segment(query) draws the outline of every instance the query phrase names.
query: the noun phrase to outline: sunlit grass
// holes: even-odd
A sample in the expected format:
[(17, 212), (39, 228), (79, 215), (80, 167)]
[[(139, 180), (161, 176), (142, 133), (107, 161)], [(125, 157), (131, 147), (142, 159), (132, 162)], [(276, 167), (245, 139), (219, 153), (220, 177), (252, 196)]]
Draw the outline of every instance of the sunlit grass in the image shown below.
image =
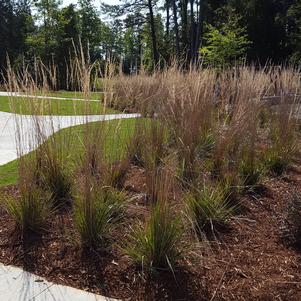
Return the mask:
[[(118, 120), (106, 121), (107, 125), (104, 145), (105, 149), (106, 159), (109, 163), (120, 158), (126, 153), (126, 144), (129, 138), (133, 135), (135, 127), (136, 119), (126, 119), (122, 120)], [(80, 125), (65, 129), (64, 129), (54, 134), (54, 137), (60, 135), (61, 135), (60, 139), (64, 140), (64, 136), (70, 140), (69, 145), (68, 158), (65, 158), (73, 171), (78, 165), (78, 160), (82, 157), (84, 150), (84, 146), (83, 142), (85, 131), (85, 125)], [(10, 184), (14, 184), (17, 182), (18, 174), (18, 160), (15, 160), (0, 167), (0, 186), (5, 186)], [(91, 125), (96, 127), (100, 122), (96, 122)], [(29, 154), (25, 156), (32, 156)], [(65, 155), (67, 156), (67, 151)]]
[[(84, 99), (86, 98), (83, 92), (79, 91), (65, 91), (61, 90), (63, 91), (49, 91), (45, 93), (39, 92), (36, 93), (36, 95), (40, 95), (52, 97), (69, 98), (80, 99)], [(89, 97), (89, 99), (94, 100), (102, 100), (103, 98), (103, 92), (90, 92)]]
[[(113, 114), (118, 112), (109, 108), (105, 108), (101, 102), (93, 101), (70, 100), (44, 99), (36, 98), (16, 97), (0, 96), (0, 111), (7, 112), (30, 115), (30, 114), (47, 115), (83, 115), (90, 114), (88, 115), (107, 114)], [(69, 97), (63, 96), (67, 98)]]

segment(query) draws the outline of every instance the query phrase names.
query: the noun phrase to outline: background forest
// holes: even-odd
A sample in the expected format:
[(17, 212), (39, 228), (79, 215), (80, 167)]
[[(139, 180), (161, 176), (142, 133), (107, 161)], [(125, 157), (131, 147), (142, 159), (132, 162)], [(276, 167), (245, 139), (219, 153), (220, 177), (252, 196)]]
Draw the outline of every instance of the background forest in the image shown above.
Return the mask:
[(209, 65), (226, 66), (235, 63), (242, 59), (248, 62), (263, 65), (267, 63), (279, 64), (284, 63), (299, 64), (301, 56), (301, 0), (295, 0), (130, 0), (122, 0), (118, 6), (101, 3), (96, 7), (94, 3), (88, 0), (81, 0), (76, 4), (65, 6), (58, 0), (0, 0), (0, 69), (3, 71), (7, 63), (7, 55), (13, 66), (27, 65), (34, 66), (34, 60), (41, 59), (43, 63), (57, 66), (58, 78), (64, 79), (66, 75), (66, 66), (81, 43), (91, 62), (110, 60), (123, 63), (124, 72), (133, 73), (143, 65), (147, 71), (171, 63), (175, 58), (186, 63), (202, 62)]

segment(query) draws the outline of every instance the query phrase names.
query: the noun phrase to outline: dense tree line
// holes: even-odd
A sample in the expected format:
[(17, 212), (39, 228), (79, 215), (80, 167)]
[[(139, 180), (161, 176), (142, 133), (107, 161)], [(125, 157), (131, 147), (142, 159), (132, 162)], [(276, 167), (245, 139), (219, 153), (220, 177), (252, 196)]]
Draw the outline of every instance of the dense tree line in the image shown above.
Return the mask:
[(148, 70), (170, 63), (176, 58), (185, 63), (204, 61), (212, 64), (216, 63), (224, 65), (241, 57), (246, 58), (248, 62), (254, 62), (259, 64), (288, 62), (298, 64), (301, 58), (301, 0), (151, 0), (122, 0), (120, 5), (108, 5), (100, 2), (98, 9), (88, 0), (79, 0), (77, 4), (63, 7), (58, 0), (0, 0), (0, 69), (4, 70), (8, 56), (14, 67), (40, 58), (45, 64), (53, 64), (57, 66), (60, 77), (64, 78), (67, 64), (74, 54), (74, 50), (81, 44), (90, 61), (111, 59), (123, 62), (124, 70), (128, 72), (134, 72), (143, 64)]

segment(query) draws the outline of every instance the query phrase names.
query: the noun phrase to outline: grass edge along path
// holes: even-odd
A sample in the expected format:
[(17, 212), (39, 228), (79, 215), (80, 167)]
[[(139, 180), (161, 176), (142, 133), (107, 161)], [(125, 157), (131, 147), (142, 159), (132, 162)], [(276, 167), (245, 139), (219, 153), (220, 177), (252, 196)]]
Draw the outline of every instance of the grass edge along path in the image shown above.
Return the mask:
[[(108, 121), (101, 121), (92, 123), (89, 124), (96, 127), (100, 122), (105, 122), (106, 126), (106, 134), (104, 143), (105, 147), (105, 153), (107, 161), (113, 161), (122, 157), (126, 149), (126, 143), (134, 132), (135, 125), (138, 119), (134, 118), (128, 119), (121, 119)], [(82, 125), (79, 125), (63, 129), (55, 133), (52, 137), (58, 138), (59, 141), (67, 141), (68, 149), (65, 154), (68, 165), (72, 171), (78, 167), (78, 163), (84, 151), (83, 142), (84, 136), (84, 132), (86, 128), (86, 124)], [(16, 184), (18, 179), (18, 164), (19, 158), (4, 165), (0, 166), (0, 187)], [(31, 156), (34, 151), (25, 155), (26, 156)], [(139, 119), (140, 122), (144, 122), (145, 119)], [(51, 137), (44, 142), (45, 144)]]
[(34, 98), (18, 97), (0, 96), (0, 111), (19, 114), (28, 115), (34, 114), (35, 115), (64, 115), (68, 116), (75, 115), (91, 115), (114, 114), (119, 112), (117, 111), (106, 107), (99, 101), (72, 100), (64, 99), (48, 99)]

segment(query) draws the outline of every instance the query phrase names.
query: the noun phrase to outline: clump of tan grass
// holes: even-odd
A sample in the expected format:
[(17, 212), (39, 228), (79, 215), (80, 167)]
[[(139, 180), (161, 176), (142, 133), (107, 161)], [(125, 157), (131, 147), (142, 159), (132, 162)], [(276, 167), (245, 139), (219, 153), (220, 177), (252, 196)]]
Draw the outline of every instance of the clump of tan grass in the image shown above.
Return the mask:
[[(174, 205), (181, 206), (179, 199), (183, 197), (194, 228), (200, 232), (215, 232), (217, 226), (223, 227), (234, 212), (238, 203), (233, 203), (243, 191), (241, 187), (251, 188), (260, 184), (266, 168), (280, 175), (292, 160), (297, 148), (298, 107), (300, 83), (299, 76), (295, 69), (267, 67), (260, 70), (252, 66), (241, 66), (225, 70), (182, 68), (176, 64), (148, 75), (144, 71), (130, 76), (120, 73), (116, 76), (116, 66), (109, 61), (101, 71), (99, 63), (91, 63), (81, 48), (70, 66), (69, 83), (82, 91), (87, 102), (84, 130), (83, 145), (84, 150), (77, 182), (78, 189), (74, 204), (74, 220), (83, 248), (94, 249), (105, 247), (110, 241), (112, 232), (121, 213), (121, 208), (125, 197), (122, 191), (125, 177), (131, 163), (143, 167), (146, 177), (145, 185), (150, 215), (144, 224), (133, 228), (125, 251), (144, 269), (174, 269), (181, 257), (180, 247), (182, 230)], [(24, 209), (11, 208), (10, 212), (25, 212), (21, 215), (14, 214), (15, 218), (24, 229), (36, 227), (22, 222), (22, 216), (28, 221), (36, 221), (39, 229), (49, 209), (41, 207), (40, 196), (36, 187), (49, 191), (55, 199), (63, 199), (57, 191), (71, 191), (70, 176), (66, 171), (61, 148), (69, 148), (61, 142), (52, 138), (45, 144), (41, 143), (46, 137), (37, 117), (32, 117), (36, 122), (36, 133), (40, 146), (37, 152), (36, 177), (30, 180), (23, 193)], [(122, 111), (138, 111), (147, 117), (136, 123), (133, 136), (126, 142), (125, 152), (109, 161), (105, 142), (109, 131), (107, 122), (88, 124), (90, 94), (98, 74), (102, 74), (105, 94), (102, 102)], [(32, 74), (25, 69), (18, 72), (9, 69), (9, 79), (7, 85), (11, 91), (22, 91), (29, 94), (56, 88), (56, 67), (37, 63)], [(32, 217), (27, 214), (31, 204), (38, 204)], [(32, 114), (40, 112), (40, 106), (33, 103)], [(26, 174), (20, 172), (21, 181), (26, 180)], [(112, 148), (119, 152), (113, 141)]]
[(170, 201), (170, 188), (173, 184), (171, 180), (171, 171), (167, 165), (157, 178), (161, 180), (159, 186), (157, 186), (157, 191), (156, 202), (150, 205), (150, 216), (144, 226), (140, 223), (133, 227), (131, 232), (127, 238), (127, 241), (125, 251), (142, 270), (148, 272), (152, 272), (155, 270), (169, 270), (174, 271), (182, 255), (180, 243), (182, 235), (182, 230), (179, 217), (175, 213)]
[(51, 212), (51, 194), (42, 190), (36, 183), (34, 179), (34, 175), (29, 158), (25, 158), (19, 161), (19, 174), (18, 187), (20, 196), (15, 198), (9, 197), (6, 201), (6, 207), (9, 213), (14, 220), (23, 240), (33, 233), (39, 234), (47, 225), (47, 220), (50, 216)]
[(120, 217), (120, 212), (123, 199), (123, 195), (113, 190), (108, 189), (107, 187), (103, 187), (98, 184), (93, 177), (87, 175), (84, 180), (82, 187), (78, 192), (74, 205), (74, 218), (75, 226), (80, 236), (81, 244), (84, 249), (96, 250), (98, 249), (107, 247), (111, 238), (112, 231)]

